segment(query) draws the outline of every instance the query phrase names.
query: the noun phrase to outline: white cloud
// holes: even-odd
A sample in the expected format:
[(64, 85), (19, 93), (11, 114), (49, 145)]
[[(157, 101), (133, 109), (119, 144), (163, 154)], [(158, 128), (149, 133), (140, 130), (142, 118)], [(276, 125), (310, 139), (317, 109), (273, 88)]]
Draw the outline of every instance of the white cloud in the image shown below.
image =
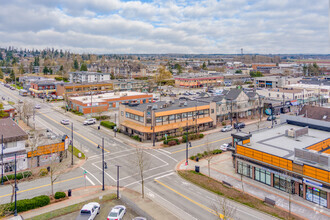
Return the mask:
[(320, 0), (316, 3), (309, 0), (220, 0), (185, 1), (179, 0), (157, 0), (145, 2), (141, 1), (99, 0), (66, 0), (54, 1), (32, 0), (28, 1), (20, 0), (0, 0), (2, 11), (0, 15), (0, 46), (10, 46), (37, 48), (54, 47), (68, 49), (79, 52), (116, 53), (235, 53), (242, 48), (249, 53), (329, 53), (328, 0)]

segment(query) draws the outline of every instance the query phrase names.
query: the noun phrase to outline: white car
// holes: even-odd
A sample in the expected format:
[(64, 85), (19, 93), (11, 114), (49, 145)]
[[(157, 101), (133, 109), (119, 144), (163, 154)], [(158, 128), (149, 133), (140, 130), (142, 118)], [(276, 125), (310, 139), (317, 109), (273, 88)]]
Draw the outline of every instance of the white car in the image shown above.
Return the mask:
[(35, 104), (35, 109), (40, 109), (41, 107), (41, 106), (37, 104), (36, 106)]
[(57, 99), (62, 100), (63, 100), (63, 96), (57, 96)]
[(85, 125), (89, 125), (94, 124), (96, 123), (96, 119), (95, 118), (91, 118), (86, 120), (82, 123)]
[(232, 126), (230, 125), (226, 125), (228, 126), (224, 126), (221, 130), (223, 132), (231, 131), (232, 130)]
[(65, 125), (69, 125), (70, 123), (69, 119), (63, 119), (62, 121), (61, 119), (61, 124)]
[(108, 215), (107, 220), (122, 220), (124, 215), (125, 215), (126, 211), (126, 207), (121, 205), (116, 205), (118, 206), (113, 207), (109, 214)]
[(224, 143), (226, 144), (222, 144), (219, 149), (223, 151), (227, 151), (230, 146), (228, 145), (230, 144)]
[(100, 204), (95, 202), (91, 202), (83, 206), (81, 210), (80, 211), (79, 216), (75, 219), (78, 220), (91, 220), (95, 219), (96, 215), (99, 214), (100, 210)]

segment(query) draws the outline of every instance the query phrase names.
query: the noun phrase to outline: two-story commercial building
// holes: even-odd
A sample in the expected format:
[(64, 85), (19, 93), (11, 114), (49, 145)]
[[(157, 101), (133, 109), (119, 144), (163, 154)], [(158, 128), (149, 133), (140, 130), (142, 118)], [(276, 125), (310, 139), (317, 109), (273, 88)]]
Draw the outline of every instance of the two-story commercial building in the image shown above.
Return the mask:
[(3, 149), (3, 165), (0, 159), (1, 167), (0, 165), (0, 175), (3, 169), (3, 174), (13, 172), (15, 169), (15, 153), (16, 155), (17, 167), (17, 171), (24, 170), (28, 168), (26, 157), (26, 153), (25, 144), (28, 137), (27, 133), (21, 128), (10, 118), (0, 119), (0, 142), (3, 135), (3, 142), (1, 145), (1, 154)]
[(191, 131), (202, 131), (214, 128), (216, 118), (215, 109), (210, 107), (209, 102), (185, 101), (177, 100), (173, 102), (167, 102), (163, 101), (152, 104), (147, 103), (143, 104), (129, 104), (127, 105), (121, 104), (119, 108), (119, 127), (122, 132), (130, 136), (138, 135), (142, 141), (154, 140), (159, 140), (167, 135), (172, 136), (182, 135), (186, 130)]
[(48, 95), (55, 95), (56, 93), (56, 86), (54, 81), (50, 81), (48, 80), (46, 81), (37, 81), (31, 82), (29, 90), (31, 95), (35, 97), (40, 97)]
[(281, 124), (271, 129), (264, 129), (258, 132), (246, 133), (240, 132), (232, 134), (235, 151), (233, 155), (236, 172), (248, 178), (262, 183), (271, 190), (278, 190), (293, 194), (293, 201), (295, 196), (330, 209), (330, 140), (329, 136), (330, 128), (330, 122), (316, 120), (297, 116), (281, 115)]
[(67, 96), (80, 95), (87, 94), (91, 92), (96, 93), (102, 93), (109, 92), (113, 90), (113, 83), (109, 81), (105, 81), (105, 82), (82, 83), (81, 84), (73, 83), (58, 83), (56, 86), (56, 94), (59, 96), (63, 96), (63, 98), (66, 94)]
[(175, 85), (176, 87), (195, 88), (208, 87), (219, 86), (223, 84), (224, 80), (224, 76), (208, 75), (210, 76), (188, 76), (184, 77), (184, 76), (175, 78)]
[(77, 71), (75, 72), (70, 72), (69, 75), (69, 79), (71, 83), (86, 83), (101, 82), (111, 80), (110, 73), (101, 73), (95, 72), (81, 71)]

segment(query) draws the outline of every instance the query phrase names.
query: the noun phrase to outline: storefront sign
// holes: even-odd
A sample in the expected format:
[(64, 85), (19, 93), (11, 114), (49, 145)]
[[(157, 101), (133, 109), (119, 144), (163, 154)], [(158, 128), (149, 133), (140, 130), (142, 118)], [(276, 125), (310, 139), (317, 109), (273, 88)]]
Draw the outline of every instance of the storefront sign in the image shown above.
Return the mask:
[(308, 185), (320, 188), (322, 188), (323, 184), (317, 182), (304, 178), (303, 177), (303, 182)]
[[(4, 163), (14, 161), (15, 160), (15, 156), (11, 156), (9, 157), (4, 157), (3, 159)], [(20, 155), (16, 155), (16, 160), (21, 159), (25, 159), (26, 158), (26, 154), (22, 154)]]

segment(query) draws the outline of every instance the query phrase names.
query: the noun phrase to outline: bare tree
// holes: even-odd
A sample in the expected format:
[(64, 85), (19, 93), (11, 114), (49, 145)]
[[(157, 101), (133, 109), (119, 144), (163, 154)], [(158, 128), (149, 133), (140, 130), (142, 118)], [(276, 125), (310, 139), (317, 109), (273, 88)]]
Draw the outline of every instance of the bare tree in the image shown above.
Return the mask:
[(244, 183), (243, 178), (244, 174), (243, 176), (243, 169), (244, 171), (243, 167), (243, 163), (241, 162), (239, 160), (239, 163), (241, 163), (241, 167), (240, 165), (239, 167), (237, 163), (238, 169), (238, 173), (240, 176), (240, 178), (242, 190), (243, 194), (245, 192), (244, 189)]
[[(285, 176), (284, 180), (279, 180), (279, 183), (280, 187), (284, 188), (285, 190), (288, 194), (288, 202), (289, 208), (288, 206), (289, 211), (289, 215), (288, 219), (292, 219), (291, 212), (292, 195), (292, 193), (293, 187), (291, 181), (292, 174), (291, 174), (287, 172), (284, 172)], [(280, 179), (280, 176), (279, 177)]]
[(218, 219), (225, 220), (234, 219), (235, 217), (236, 212), (236, 208), (232, 205), (230, 205), (229, 200), (228, 198), (224, 197), (217, 196), (216, 203), (214, 204), (213, 205), (215, 212), (218, 218)]
[(34, 170), (33, 167), (35, 155), (34, 152), (35, 151), (37, 150), (43, 134), (41, 133), (44, 131), (40, 130), (34, 130), (34, 131), (30, 133), (29, 139), (26, 145), (29, 149), (29, 152), (31, 152), (30, 163), (30, 168), (32, 172)]
[(18, 103), (16, 106), (17, 111), (19, 115), (19, 119), (22, 120), (23, 106), (21, 103)]
[(214, 155), (212, 151), (213, 151), (213, 147), (212, 149), (211, 146), (210, 147), (208, 137), (207, 135), (206, 145), (204, 155), (206, 154), (207, 155), (203, 157), (207, 160), (208, 164), (208, 175), (210, 178), (210, 167), (211, 161), (215, 155)]
[(32, 103), (28, 102), (24, 102), (22, 110), (23, 112), (24, 117), (26, 120), (27, 125), (29, 126), (29, 119), (33, 116), (33, 112), (34, 108), (33, 110), (34, 107)]
[(139, 173), (141, 180), (141, 185), (142, 189), (141, 190), (142, 198), (144, 198), (144, 174), (145, 168), (146, 170), (150, 163), (150, 159), (149, 156), (148, 156), (143, 148), (136, 148), (136, 157), (135, 164), (137, 167), (139, 171)]
[(51, 183), (51, 193), (54, 197), (54, 192), (53, 188), (54, 182), (64, 173), (65, 167), (66, 169), (63, 159), (64, 161), (64, 155), (61, 151), (60, 153), (57, 149), (57, 152), (53, 152), (53, 153), (50, 158), (49, 169), (49, 175)]

